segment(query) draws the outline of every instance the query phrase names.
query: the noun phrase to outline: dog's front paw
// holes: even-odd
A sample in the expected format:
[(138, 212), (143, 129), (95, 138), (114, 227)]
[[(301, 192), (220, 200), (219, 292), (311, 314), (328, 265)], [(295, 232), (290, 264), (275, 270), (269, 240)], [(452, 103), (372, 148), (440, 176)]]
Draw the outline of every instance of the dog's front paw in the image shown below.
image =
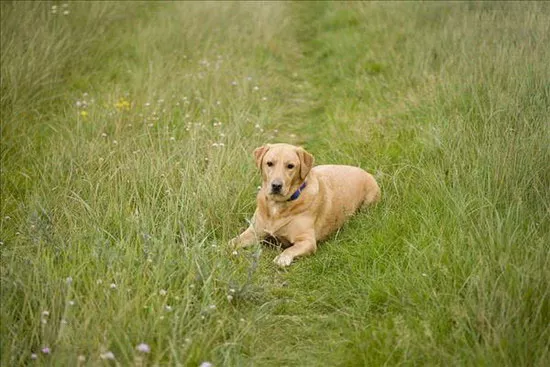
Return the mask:
[(283, 252), (274, 259), (273, 262), (279, 266), (284, 267), (288, 266), (292, 263), (293, 259), (293, 256), (289, 254), (287, 254)]

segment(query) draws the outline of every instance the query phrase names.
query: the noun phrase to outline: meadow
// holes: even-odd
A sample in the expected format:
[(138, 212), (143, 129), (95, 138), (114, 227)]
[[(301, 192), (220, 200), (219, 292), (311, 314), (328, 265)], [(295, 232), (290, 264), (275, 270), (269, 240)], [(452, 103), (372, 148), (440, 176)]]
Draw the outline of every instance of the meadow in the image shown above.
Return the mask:
[[(93, 366), (97, 365), (242, 366), (379, 366), (383, 365), (494, 366), (549, 366), (550, 356), (550, 5), (543, 2), (303, 2), (1, 2), (1, 72), (0, 365)], [(281, 270), (271, 262), (280, 250), (260, 245), (234, 253), (226, 242), (245, 228), (252, 214), (260, 178), (252, 158), (253, 149), (267, 142), (286, 142), (303, 146), (316, 157), (316, 164), (336, 163), (360, 166), (374, 174), (382, 188), (382, 203), (353, 217), (337, 234), (320, 245), (317, 255), (299, 260)]]

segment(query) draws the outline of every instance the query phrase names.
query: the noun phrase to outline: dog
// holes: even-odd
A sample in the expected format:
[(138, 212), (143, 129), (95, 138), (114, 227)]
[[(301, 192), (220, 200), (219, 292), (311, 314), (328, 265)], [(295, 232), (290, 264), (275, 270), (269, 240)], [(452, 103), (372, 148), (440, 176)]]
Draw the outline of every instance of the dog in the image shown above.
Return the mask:
[(325, 239), (339, 229), (349, 217), (357, 211), (361, 206), (373, 204), (379, 201), (381, 196), (380, 189), (374, 177), (361, 168), (343, 165), (324, 165), (314, 166), (314, 157), (301, 147), (285, 144), (267, 144), (254, 150), (254, 158), (262, 176), (262, 185), (257, 195), (257, 206), (250, 226), (241, 234), (230, 241), (232, 248), (244, 248), (269, 237), (274, 238), (287, 248), (274, 259), (274, 263), (282, 267), (289, 266), (296, 257), (309, 255), (316, 252), (318, 242)]

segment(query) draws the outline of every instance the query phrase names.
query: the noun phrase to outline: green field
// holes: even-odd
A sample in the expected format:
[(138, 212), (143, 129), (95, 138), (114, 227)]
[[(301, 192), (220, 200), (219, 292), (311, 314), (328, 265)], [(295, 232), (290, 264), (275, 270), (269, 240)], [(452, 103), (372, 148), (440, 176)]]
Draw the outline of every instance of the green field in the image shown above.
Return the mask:
[[(197, 366), (206, 360), (217, 366), (549, 366), (550, 357), (550, 4), (541, 2), (428, 3), (290, 2), (68, 2), (1, 2), (1, 324), (0, 365), (144, 365)], [(233, 254), (226, 241), (243, 231), (255, 208), (255, 194), (260, 181), (251, 150), (269, 141), (303, 145), (321, 163), (355, 164), (375, 174), (383, 191), (381, 204), (356, 216), (334, 236), (320, 245), (316, 256), (300, 259), (287, 269), (279, 269), (271, 262), (279, 250), (261, 245)], [(150, 346), (150, 353), (135, 350), (141, 342)]]

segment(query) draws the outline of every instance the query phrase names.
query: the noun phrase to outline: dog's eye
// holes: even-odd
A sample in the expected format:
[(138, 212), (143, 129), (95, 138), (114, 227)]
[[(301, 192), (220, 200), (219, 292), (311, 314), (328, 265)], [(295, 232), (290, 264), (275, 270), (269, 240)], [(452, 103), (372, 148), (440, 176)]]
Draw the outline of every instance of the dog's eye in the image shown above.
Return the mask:
[(268, 164), (266, 165), (270, 167), (273, 166), (273, 162), (269, 161), (265, 164)]
[(296, 166), (293, 164), (288, 164), (287, 167), (288, 169), (292, 169)]

